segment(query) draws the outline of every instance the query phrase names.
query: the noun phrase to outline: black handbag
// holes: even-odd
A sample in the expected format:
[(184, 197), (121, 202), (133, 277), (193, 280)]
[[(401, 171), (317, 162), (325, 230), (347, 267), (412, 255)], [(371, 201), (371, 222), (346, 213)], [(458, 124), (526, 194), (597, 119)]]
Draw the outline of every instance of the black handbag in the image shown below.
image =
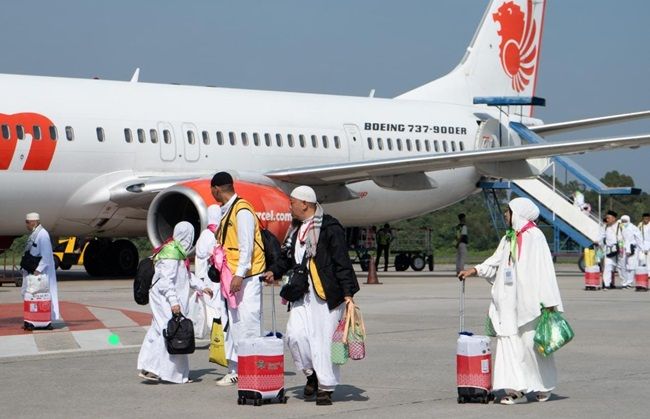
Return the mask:
[(287, 279), (280, 291), (280, 296), (290, 302), (295, 302), (304, 296), (308, 291), (309, 286), (308, 279), (307, 257), (304, 256), (300, 264), (295, 266), (286, 273)]
[(209, 268), (207, 272), (208, 277), (212, 283), (219, 283), (220, 281), (220, 272), (215, 266), (210, 264)]
[(181, 314), (175, 314), (169, 321), (165, 330), (163, 330), (167, 352), (172, 355), (177, 354), (190, 354), (195, 352), (195, 346), (194, 327), (192, 321)]
[(41, 258), (40, 256), (32, 256), (28, 249), (21, 258), (20, 267), (25, 270), (29, 274), (33, 274), (37, 268), (40, 262)]

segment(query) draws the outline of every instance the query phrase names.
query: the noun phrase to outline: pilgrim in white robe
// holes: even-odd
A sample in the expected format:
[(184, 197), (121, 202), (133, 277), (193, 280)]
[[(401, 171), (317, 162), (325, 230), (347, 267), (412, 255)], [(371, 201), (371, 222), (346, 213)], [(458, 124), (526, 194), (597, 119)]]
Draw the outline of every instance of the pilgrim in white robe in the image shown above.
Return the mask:
[[(234, 215), (237, 223), (237, 241), (239, 252), (239, 258), (238, 265), (233, 275), (243, 277), (241, 288), (237, 295), (238, 306), (236, 308), (229, 305), (223, 295), (220, 288), (216, 291), (215, 298), (219, 297), (222, 328), (224, 332), (224, 346), (226, 357), (228, 361), (228, 373), (237, 375), (238, 367), (238, 344), (241, 340), (261, 336), (261, 284), (259, 278), (263, 272), (255, 272), (253, 276), (246, 276), (251, 269), (253, 252), (255, 229), (254, 215), (249, 211), (239, 211)], [(238, 197), (235, 193), (222, 207), (222, 219), (228, 216), (230, 208)], [(219, 288), (224, 286), (223, 282), (219, 282)]]
[[(212, 319), (220, 317), (220, 309), (221, 303), (218, 296), (219, 290), (219, 284), (211, 282), (208, 276), (208, 270), (210, 266), (209, 260), (213, 255), (213, 250), (217, 244), (217, 240), (215, 235), (222, 215), (220, 206), (216, 205), (212, 205), (207, 208), (208, 224), (208, 228), (202, 231), (196, 243), (195, 250), (195, 274), (198, 280), (203, 283), (203, 288), (210, 288), (213, 292), (212, 298), (205, 294), (201, 296), (205, 303), (208, 327), (212, 327)], [(197, 301), (190, 299), (190, 305)]]
[[(561, 312), (563, 308), (550, 251), (543, 233), (538, 228), (534, 227), (521, 233), (521, 246), (516, 250), (519, 254), (515, 261), (511, 259), (510, 242), (505, 236), (501, 241), (495, 253), (481, 264), (475, 267), (478, 275), (487, 279), (492, 283), (491, 295), (492, 299), (489, 309), (489, 315), (497, 335), (494, 365), (493, 386), (495, 390), (504, 389), (525, 392), (548, 392), (556, 387), (556, 369), (553, 355), (543, 356), (534, 349), (533, 340), (541, 312), (541, 306), (552, 307)], [(521, 230), (528, 222), (536, 219), (540, 212), (529, 200), (519, 201), (524, 198), (517, 198), (510, 203), (515, 232)], [(507, 277), (511, 271), (512, 281)]]
[[(345, 302), (334, 309), (330, 310), (326, 301), (318, 297), (310, 276), (309, 281), (309, 292), (301, 299), (291, 304), (291, 309), (286, 331), (286, 343), (292, 355), (296, 369), (301, 370), (307, 377), (315, 371), (317, 376), (319, 389), (323, 391), (333, 391), (340, 381), (340, 366), (332, 363), (331, 358), (331, 349), (332, 337), (345, 309)], [(295, 245), (295, 260), (297, 264), (301, 262), (307, 247), (307, 243), (301, 243), (298, 239)], [(309, 220), (304, 221), (298, 234), (304, 236), (303, 230), (309, 226)]]
[(624, 252), (621, 253), (621, 270), (620, 274), (622, 287), (629, 287), (633, 285), (635, 281), (635, 272), (638, 265), (639, 258), (638, 254), (642, 253), (644, 246), (642, 234), (638, 227), (631, 223), (629, 216), (625, 215), (621, 217), (621, 233), (623, 241)]
[[(49, 292), (51, 296), (51, 320), (53, 321), (61, 319), (59, 306), (57, 281), (56, 276), (56, 267), (54, 262), (52, 246), (49, 234), (39, 223), (30, 236), (26, 245), (26, 250), (28, 250), (32, 256), (40, 256), (41, 258), (38, 267), (35, 269), (42, 274), (48, 276)], [(23, 282), (22, 293), (24, 296), (27, 283), (24, 279), (27, 273), (23, 271)]]
[[(137, 369), (147, 371), (156, 374), (161, 380), (174, 383), (184, 383), (188, 381), (189, 371), (189, 356), (185, 354), (172, 355), (167, 352), (163, 332), (172, 316), (172, 306), (181, 305), (181, 313), (186, 314), (189, 300), (190, 288), (201, 289), (201, 284), (188, 269), (184, 260), (162, 259), (155, 262), (155, 272), (149, 294), (149, 302), (153, 315), (152, 324), (144, 338), (138, 358)], [(194, 230), (192, 225), (186, 222), (181, 222), (174, 228), (174, 238), (187, 252), (193, 243)]]

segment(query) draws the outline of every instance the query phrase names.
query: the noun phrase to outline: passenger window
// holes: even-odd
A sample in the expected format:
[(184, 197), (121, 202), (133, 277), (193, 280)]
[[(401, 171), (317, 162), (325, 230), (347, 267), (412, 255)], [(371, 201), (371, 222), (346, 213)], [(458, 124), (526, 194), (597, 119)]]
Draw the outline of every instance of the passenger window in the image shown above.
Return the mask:
[(57, 128), (54, 126), (50, 126), (49, 129), (50, 139), (54, 141), (56, 141), (58, 137), (58, 135)]
[(288, 146), (293, 148), (295, 144), (293, 135), (292, 134), (288, 134), (287, 137)]
[(74, 131), (72, 127), (70, 126), (66, 126), (65, 130), (66, 132), (66, 137), (68, 141), (73, 141), (74, 139)]
[(9, 140), (10, 138), (10, 130), (8, 125), (4, 124), (1, 126), (2, 136), (5, 140)]
[(146, 141), (146, 137), (144, 129), (138, 129), (137, 131), (138, 141), (141, 143), (145, 143)]
[(104, 136), (104, 131), (102, 127), (97, 127), (96, 130), (97, 138), (99, 142), (104, 142), (105, 137)]
[(253, 141), (255, 146), (260, 146), (260, 138), (258, 133), (254, 133), (253, 136)]
[(382, 138), (378, 138), (377, 141), (377, 145), (379, 150), (383, 150), (383, 142)]
[[(132, 133), (130, 128), (126, 128), (125, 130), (124, 128), (125, 140), (127, 143), (131, 143), (133, 139), (132, 138)], [(68, 128), (70, 128), (71, 127), (66, 127), (66, 136), (68, 136), (68, 140), (70, 140), (69, 136), (68, 135)]]
[(463, 141), (459, 141), (459, 145), (460, 151), (464, 151), (464, 145)]
[(36, 140), (41, 140), (41, 130), (40, 126), (35, 125), (34, 127), (33, 125), (33, 138)]
[(265, 136), (265, 143), (267, 147), (270, 147), (272, 142), (271, 141), (271, 135), (269, 133), (265, 133), (264, 138)]
[(209, 145), (210, 143), (210, 135), (208, 131), (202, 131), (202, 136), (203, 144), (205, 145)]
[(389, 151), (393, 149), (392, 139), (388, 138), (386, 140), (387, 147)]
[(408, 151), (411, 151), (412, 150), (412, 146), (411, 141), (410, 139), (406, 139), (406, 147)]
[(281, 134), (277, 134), (275, 135), (276, 139), (276, 143), (278, 147), (281, 147), (283, 143), (282, 136)]
[(196, 141), (195, 140), (195, 135), (193, 131), (189, 130), (186, 133), (188, 142), (190, 145), (194, 145)]
[(241, 133), (241, 138), (243, 147), (244, 146), (248, 146), (249, 144), (249, 140), (247, 134), (248, 133)]
[(223, 135), (221, 131), (218, 131), (217, 134), (217, 141), (218, 145), (223, 145), (224, 143), (224, 139)]
[(300, 147), (304, 148), (306, 145), (306, 143), (305, 136), (301, 134), (299, 136), (299, 141)]
[(322, 136), (322, 143), (324, 148), (328, 148), (329, 144), (328, 143), (328, 137), (326, 136)]
[(168, 129), (164, 129), (166, 130), (163, 130), (163, 140), (165, 144), (170, 144), (171, 142), (171, 133)]
[(151, 141), (154, 145), (155, 144), (158, 142), (158, 138), (157, 131), (156, 129), (150, 129), (150, 135)]
[(24, 138), (24, 127), (21, 125), (17, 125), (16, 128), (17, 137), (19, 140), (23, 140)]
[(455, 141), (451, 141), (451, 147), (452, 151), (456, 152), (454, 151), (456, 151), (456, 146)]
[(435, 152), (439, 152), (439, 144), (438, 140), (434, 140), (434, 146)]
[(317, 148), (318, 146), (317, 136), (316, 135), (312, 135), (311, 137), (312, 145), (313, 148)]
[(373, 142), (371, 137), (368, 137), (367, 140), (368, 145), (368, 149), (371, 150), (373, 149)]
[(340, 140), (338, 136), (334, 136), (334, 144), (336, 149), (340, 149), (341, 145)]
[(415, 142), (416, 149), (418, 152), (421, 151), (421, 143), (419, 139), (416, 139)]
[(425, 144), (425, 148), (427, 152), (430, 152), (431, 151), (430, 142), (427, 138), (425, 141), (424, 139)]
[(447, 142), (448, 141), (444, 140), (442, 141), (443, 151), (446, 152), (448, 151)]
[(229, 132), (229, 140), (231, 145), (234, 146), (236, 145), (236, 137), (234, 132)]

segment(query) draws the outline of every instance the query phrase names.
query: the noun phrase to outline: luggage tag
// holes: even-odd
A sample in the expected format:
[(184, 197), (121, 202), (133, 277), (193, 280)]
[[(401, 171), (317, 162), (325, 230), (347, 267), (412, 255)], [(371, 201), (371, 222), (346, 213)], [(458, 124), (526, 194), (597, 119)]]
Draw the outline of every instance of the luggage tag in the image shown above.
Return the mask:
[(504, 281), (505, 285), (513, 285), (515, 280), (515, 272), (512, 266), (507, 266), (505, 267), (504, 276)]

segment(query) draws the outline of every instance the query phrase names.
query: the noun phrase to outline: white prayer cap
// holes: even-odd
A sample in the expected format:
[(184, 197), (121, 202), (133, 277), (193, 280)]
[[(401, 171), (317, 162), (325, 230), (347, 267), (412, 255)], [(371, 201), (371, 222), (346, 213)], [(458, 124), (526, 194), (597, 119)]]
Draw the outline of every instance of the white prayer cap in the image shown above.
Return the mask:
[(512, 212), (525, 219), (532, 221), (536, 220), (539, 216), (539, 209), (529, 198), (516, 198), (510, 201), (509, 206)]
[(40, 216), (38, 213), (34, 212), (26, 214), (26, 216), (25, 220), (28, 221), (40, 221)]
[(630, 217), (627, 215), (623, 215), (621, 218), (621, 222), (625, 223), (629, 223), (630, 221)]
[(291, 192), (290, 197), (307, 202), (312, 203), (317, 203), (316, 193), (311, 187), (303, 185), (297, 187)]

